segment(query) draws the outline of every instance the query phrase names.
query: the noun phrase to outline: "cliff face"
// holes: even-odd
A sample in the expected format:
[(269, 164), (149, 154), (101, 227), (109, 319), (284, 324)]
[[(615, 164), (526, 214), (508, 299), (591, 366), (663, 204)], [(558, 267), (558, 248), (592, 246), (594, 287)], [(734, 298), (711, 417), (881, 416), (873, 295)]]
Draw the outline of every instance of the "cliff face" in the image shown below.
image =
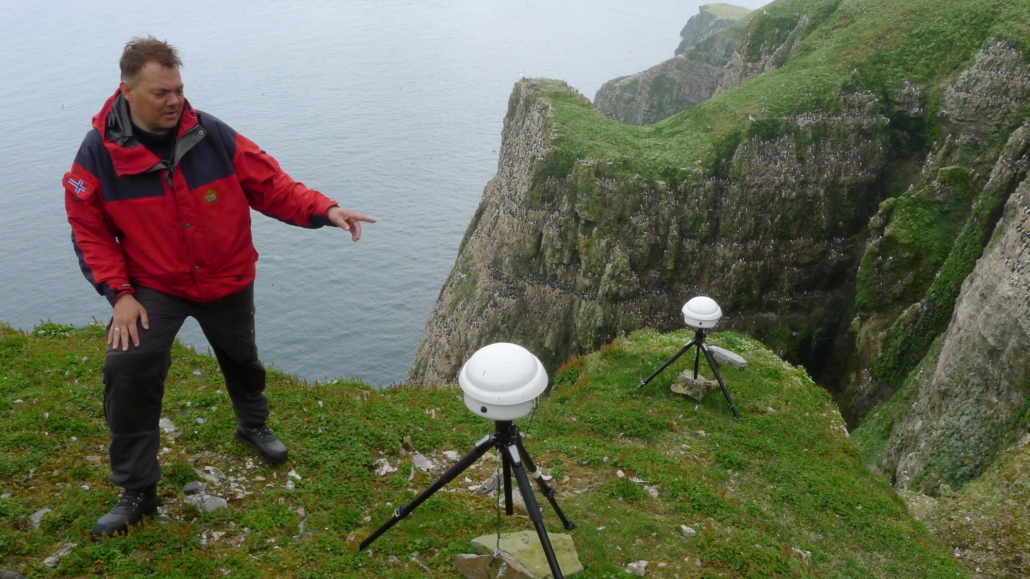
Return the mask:
[[(850, 273), (864, 245), (864, 226), (881, 200), (888, 118), (866, 112), (872, 95), (846, 95), (849, 108), (833, 114), (807, 114), (778, 118), (774, 124), (783, 135), (765, 139), (759, 126), (737, 146), (719, 173), (681, 167), (666, 180), (652, 180), (624, 172), (617, 162), (578, 161), (555, 172), (553, 164), (560, 147), (554, 114), (546, 95), (552, 91), (572, 92), (564, 83), (531, 78), (517, 83), (506, 122), (497, 176), (488, 185), (455, 265), (432, 312), (411, 375), (427, 383), (453, 380), (468, 353), (502, 337), (532, 349), (552, 369), (568, 358), (639, 327), (677, 327), (671, 315), (690, 297), (706, 291), (718, 296), (724, 310), (741, 312), (732, 324), (776, 340), (770, 332), (803, 333), (813, 344), (830, 339), (839, 325), (838, 312), (850, 302)], [(579, 96), (578, 106), (588, 110), (590, 104)]]
[[(674, 57), (640, 73), (611, 80), (602, 85), (594, 99), (595, 106), (611, 118), (625, 123), (637, 125), (651, 124), (704, 101), (725, 88), (725, 68), (741, 46), (745, 30), (742, 22), (750, 11), (727, 5), (706, 5), (700, 7), (700, 13), (690, 19), (681, 34), (683, 40)], [(739, 80), (740, 74), (734, 74), (734, 79)]]
[(690, 18), (680, 33), (681, 41), (674, 54), (679, 55), (723, 29), (728, 27), (746, 16), (750, 11), (749, 9), (723, 3), (714, 3), (700, 6), (698, 14)]
[[(411, 375), (425, 384), (451, 380), (474, 349), (495, 341), (515, 341), (534, 351), (552, 370), (568, 358), (640, 327), (677, 328), (681, 303), (697, 294), (712, 295), (727, 313), (722, 325), (750, 333), (807, 370), (837, 398), (869, 460), (911, 488), (933, 493), (944, 483), (957, 487), (978, 476), (1007, 445), (1027, 431), (1030, 376), (1027, 363), (1030, 281), (1024, 254), (1030, 245), (1028, 197), (1030, 70), (1024, 44), (1030, 36), (1030, 6), (994, 0), (893, 3), (886, 0), (796, 0), (773, 3), (741, 28), (740, 44), (726, 60), (727, 89), (687, 110), (649, 126), (629, 126), (609, 120), (563, 83), (535, 79), (518, 82), (509, 104), (497, 177), (488, 184), (452, 272), (431, 315)], [(731, 26), (691, 49), (725, 38)]]

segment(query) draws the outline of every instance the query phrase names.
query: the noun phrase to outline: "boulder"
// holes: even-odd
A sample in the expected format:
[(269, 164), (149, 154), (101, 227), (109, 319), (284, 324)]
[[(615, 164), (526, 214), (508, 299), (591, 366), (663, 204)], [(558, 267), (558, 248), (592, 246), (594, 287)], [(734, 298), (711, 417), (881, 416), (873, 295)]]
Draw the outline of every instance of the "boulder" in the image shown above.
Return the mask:
[[(510, 555), (524, 567), (534, 578), (543, 579), (552, 577), (539, 537), (535, 531), (523, 531), (515, 533), (503, 533), (500, 537), (500, 550)], [(563, 574), (566, 577), (583, 572), (583, 566), (579, 561), (571, 534), (549, 534), (548, 537)], [(479, 554), (492, 555), (498, 545), (498, 538), (496, 534), (479, 536), (471, 541), (475, 550)]]

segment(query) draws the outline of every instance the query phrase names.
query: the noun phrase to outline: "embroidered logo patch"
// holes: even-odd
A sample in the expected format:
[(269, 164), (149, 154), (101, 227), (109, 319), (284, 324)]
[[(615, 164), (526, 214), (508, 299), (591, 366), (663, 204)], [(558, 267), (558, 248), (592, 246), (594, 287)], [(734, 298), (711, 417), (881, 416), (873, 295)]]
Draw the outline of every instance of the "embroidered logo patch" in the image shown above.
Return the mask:
[(218, 198), (217, 192), (213, 190), (209, 190), (206, 194), (204, 198), (207, 203), (214, 203)]
[(78, 195), (84, 192), (86, 189), (84, 178), (77, 181), (69, 177), (68, 180), (69, 184), (74, 188), (74, 194)]

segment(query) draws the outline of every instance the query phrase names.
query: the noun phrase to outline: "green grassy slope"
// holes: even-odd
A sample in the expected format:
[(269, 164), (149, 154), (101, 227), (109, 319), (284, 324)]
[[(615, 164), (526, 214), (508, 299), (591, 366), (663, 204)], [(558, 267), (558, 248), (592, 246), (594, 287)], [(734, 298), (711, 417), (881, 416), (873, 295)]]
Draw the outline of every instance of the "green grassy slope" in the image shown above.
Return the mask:
[[(311, 384), (271, 371), (272, 425), (291, 447), (291, 462), (273, 468), (251, 463), (244, 448), (230, 439), (234, 421), (214, 359), (177, 346), (163, 406), (183, 436), (162, 439), (165, 478), (158, 487), (168, 518), (147, 524), (129, 536), (94, 544), (88, 537), (93, 521), (113, 503), (117, 492), (106, 482), (105, 429), (101, 408), (102, 329), (96, 326), (77, 329), (47, 323), (27, 335), (0, 324), (0, 496), (0, 536), (0, 566), (34, 577), (213, 577), (230, 570), (230, 577), (454, 577), (453, 556), (469, 550), (467, 540), (498, 528), (494, 499), (470, 494), (467, 488), (484, 480), (496, 464), (483, 459), (466, 480), (453, 482), (378, 540), (369, 552), (356, 552), (356, 544), (437, 477), (411, 468), (412, 455), (401, 456), (405, 436), (416, 450), (443, 462), (441, 451), (466, 452), (493, 427), (464, 409), (459, 390), (400, 387), (377, 391), (356, 383)], [(715, 334), (709, 341), (741, 353), (751, 362), (746, 370), (726, 368), (723, 374), (743, 417), (736, 422), (718, 390), (699, 403), (675, 396), (667, 388), (676, 373), (690, 364), (685, 357), (642, 391), (633, 388), (690, 336), (642, 331), (566, 363), (536, 415), (518, 422), (530, 435), (525, 446), (551, 476), (562, 508), (580, 526), (572, 532), (587, 577), (621, 577), (627, 562), (649, 559), (648, 577), (964, 577), (945, 547), (935, 544), (885, 482), (867, 472), (828, 395), (801, 370), (781, 361), (758, 343), (734, 333)], [(230, 498), (229, 509), (204, 514), (183, 503), (178, 490), (207, 465), (221, 469), (238, 488), (209, 487)], [(41, 564), (64, 541), (79, 545), (52, 570)], [(18, 531), (18, 519), (49, 507), (39, 530)], [(532, 529), (525, 515), (499, 518), (503, 531)], [(380, 457), (400, 469), (382, 478), (372, 473)], [(563, 532), (547, 506), (543, 514), (551, 532)], [(685, 538), (679, 525), (690, 525), (698, 534)]]
[[(759, 51), (763, 34), (769, 37), (765, 47), (787, 33), (803, 13), (810, 18), (809, 32), (796, 53), (784, 66), (749, 81), (666, 120), (644, 127), (629, 126), (610, 120), (566, 88), (558, 86), (548, 95), (555, 107), (561, 148), (578, 158), (605, 161), (632, 159), (632, 171), (654, 179), (682, 167), (709, 167), (748, 135), (763, 135), (763, 124), (749, 122), (749, 114), (757, 120), (816, 111), (831, 112), (839, 110), (841, 91), (869, 90), (881, 99), (879, 112), (888, 112), (892, 94), (904, 81), (932, 85), (961, 69), (989, 39), (999, 39), (1021, 49), (1030, 39), (1030, 4), (1016, 0), (915, 0), (903, 2), (888, 0), (780, 0), (770, 4), (751, 21), (753, 39), (748, 49)], [(931, 93), (927, 98), (932, 106), (941, 95)], [(932, 126), (926, 130), (932, 136), (938, 127)]]

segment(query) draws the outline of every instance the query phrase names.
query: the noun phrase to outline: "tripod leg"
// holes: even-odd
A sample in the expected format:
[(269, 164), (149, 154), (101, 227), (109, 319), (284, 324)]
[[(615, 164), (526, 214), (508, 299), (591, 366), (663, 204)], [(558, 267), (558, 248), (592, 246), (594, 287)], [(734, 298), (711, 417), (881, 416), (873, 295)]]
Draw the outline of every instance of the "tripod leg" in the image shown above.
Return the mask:
[(649, 376), (640, 382), (636, 389), (639, 389), (646, 385), (657, 376), (665, 369), (674, 362), (692, 346), (694, 345), (695, 340), (691, 339), (677, 352), (662, 365), (662, 366)]
[[(699, 364), (699, 360), (701, 351), (700, 347), (695, 350), (694, 370), (693, 377), (695, 380), (698, 378)], [(703, 342), (700, 343), (703, 344)]]
[(544, 480), (540, 471), (535, 465), (523, 445), (520, 439), (517, 439), (516, 444), (523, 462), (545, 497), (562, 522), (563, 526), (566, 530), (572, 530), (576, 528), (575, 522), (569, 521), (557, 503), (555, 498), (556, 492), (554, 488), (547, 484)]
[(559, 565), (541, 516), (540, 509), (533, 493), (531, 484), (524, 468), (516, 444), (512, 443), (502, 448), (502, 452), (506, 452), (510, 455), (514, 472), (518, 485), (526, 504), (527, 510), (539, 536), (542, 548), (554, 579), (565, 579)]
[(508, 455), (502, 452), (503, 476), (503, 485), (505, 500), (505, 506), (506, 515), (510, 516), (514, 514), (513, 506), (511, 461)]
[(359, 549), (363, 550), (400, 520), (407, 516), (424, 501), (437, 491), (459, 475), (479, 459), (487, 450), (495, 445), (496, 434), (485, 437), (479, 441), (473, 449), (448, 469), (428, 488), (417, 496), (409, 504), (398, 507), (391, 518), (361, 543)]
[(730, 408), (733, 412), (735, 418), (739, 419), (740, 416), (731, 397), (729, 392), (724, 383), (717, 369), (717, 364), (707, 345), (701, 342), (700, 347), (704, 352), (706, 359), (722, 390)]

